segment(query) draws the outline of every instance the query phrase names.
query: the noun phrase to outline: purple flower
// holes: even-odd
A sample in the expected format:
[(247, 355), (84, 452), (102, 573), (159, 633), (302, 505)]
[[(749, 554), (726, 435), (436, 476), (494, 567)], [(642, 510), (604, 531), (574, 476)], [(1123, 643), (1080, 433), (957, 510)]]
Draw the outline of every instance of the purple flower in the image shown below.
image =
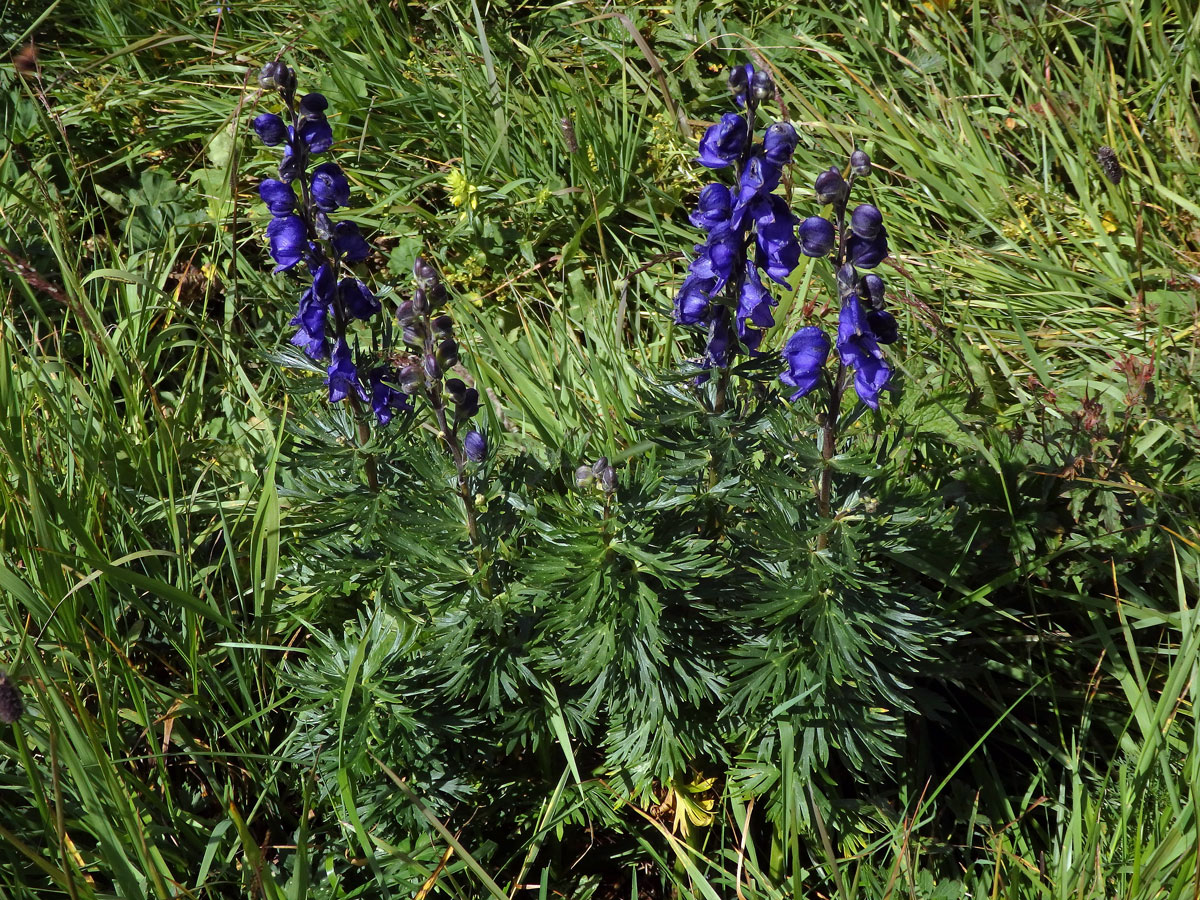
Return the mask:
[(790, 215), (785, 219), (776, 215), (773, 221), (765, 224), (760, 222), (757, 228), (758, 264), (771, 279), (790, 290), (790, 286), (785, 279), (798, 265), (801, 253), (800, 246), (795, 236), (793, 220)]
[(486, 438), (479, 432), (475, 430), (471, 430), (466, 435), (463, 442), (463, 447), (465, 454), (471, 461), (478, 462), (482, 461), (487, 455), (488, 448)]
[(839, 315), (838, 350), (843, 364), (854, 369), (854, 382), (856, 391), (861, 400), (873, 409), (878, 409), (880, 391), (887, 385), (891, 372), (886, 363), (857, 296), (851, 294), (843, 304)]
[(299, 330), (291, 342), (304, 349), (311, 358), (317, 359), (324, 358), (328, 353), (328, 346), (325, 333), (328, 309), (332, 300), (335, 287), (335, 279), (332, 268), (325, 263), (317, 267), (311, 285), (301, 295), (298, 314), (291, 320), (291, 324), (299, 326)]
[(393, 385), (399, 384), (399, 374), (390, 366), (379, 366), (368, 372), (368, 380), (370, 387), (370, 397), (372, 409), (380, 425), (387, 425), (393, 417), (394, 413), (411, 411), (413, 407), (411, 398)]
[(860, 204), (852, 212), (850, 222), (851, 232), (859, 237), (868, 240), (875, 239), (882, 227), (882, 215), (878, 208), (870, 204)]
[(345, 262), (352, 263), (360, 262), (366, 259), (370, 251), (370, 247), (362, 236), (356, 224), (352, 222), (342, 221), (334, 225), (332, 240), (334, 250)]
[(706, 186), (700, 193), (696, 210), (690, 215), (689, 220), (694, 226), (710, 230), (727, 222), (730, 216), (732, 207), (732, 199), (730, 191), (724, 184), (714, 183)]
[(262, 113), (253, 120), (252, 127), (266, 146), (275, 146), (288, 139), (288, 129), (280, 116), (272, 113)]
[(875, 268), (888, 254), (889, 250), (886, 229), (881, 226), (875, 238), (867, 239), (863, 238), (856, 234), (852, 234), (847, 243), (847, 258), (849, 262), (860, 268)]
[(709, 326), (709, 334), (703, 368), (725, 368), (729, 363), (731, 345), (736, 341), (731, 332), (727, 314), (715, 315)]
[(802, 253), (809, 257), (818, 258), (828, 256), (835, 246), (836, 238), (834, 226), (827, 219), (817, 216), (813, 216), (805, 219), (798, 228), (798, 233)]
[(710, 295), (715, 279), (701, 277), (693, 274), (685, 279), (675, 300), (675, 322), (684, 325), (697, 325), (707, 320), (710, 302)]
[(259, 186), (260, 196), (273, 216), (285, 216), (292, 212), (295, 206), (295, 195), (290, 185), (274, 179), (265, 179)]
[(790, 122), (780, 121), (769, 126), (764, 133), (764, 154), (767, 161), (773, 165), (781, 167), (790, 162), (798, 142), (798, 134)]
[(313, 171), (311, 181), (311, 195), (316, 206), (322, 211), (331, 212), (349, 203), (350, 187), (346, 176), (337, 164), (331, 162), (319, 165)]
[(277, 273), (291, 268), (301, 261), (308, 249), (307, 228), (302, 218), (296, 215), (288, 215), (274, 218), (268, 225), (266, 231), (269, 242), (269, 252), (277, 264), (273, 272)]
[(737, 311), (738, 329), (739, 336), (744, 337), (744, 324), (747, 320), (761, 329), (769, 328), (774, 325), (772, 310), (778, 303), (763, 286), (757, 266), (751, 261), (747, 261), (745, 277), (742, 282)]
[(741, 157), (747, 141), (748, 127), (744, 117), (735, 113), (725, 113), (719, 122), (709, 127), (700, 141), (698, 162), (709, 168), (721, 168), (734, 163)]
[(359, 382), (356, 368), (353, 362), (351, 351), (344, 337), (339, 337), (335, 344), (325, 384), (329, 386), (329, 401), (333, 403), (341, 401), (353, 393), (363, 400), (367, 400), (367, 394)]
[(347, 277), (342, 279), (338, 285), (337, 294), (347, 312), (352, 316), (365, 321), (370, 319), (381, 311), (381, 305), (378, 300), (363, 282), (355, 278)]
[(788, 340), (782, 353), (783, 358), (789, 369), (779, 376), (782, 382), (797, 389), (788, 399), (793, 402), (813, 390), (819, 382), (831, 346), (829, 338), (819, 327), (809, 326), (800, 329)]
[(707, 292), (710, 296), (722, 289), (731, 277), (735, 266), (742, 252), (742, 235), (726, 225), (715, 227), (710, 233), (708, 245), (695, 245), (698, 255), (688, 268), (691, 273), (705, 279), (714, 279), (714, 284)]
[(313, 118), (300, 124), (299, 135), (304, 142), (310, 154), (319, 154), (330, 149), (333, 140), (331, 126), (323, 115), (319, 118)]

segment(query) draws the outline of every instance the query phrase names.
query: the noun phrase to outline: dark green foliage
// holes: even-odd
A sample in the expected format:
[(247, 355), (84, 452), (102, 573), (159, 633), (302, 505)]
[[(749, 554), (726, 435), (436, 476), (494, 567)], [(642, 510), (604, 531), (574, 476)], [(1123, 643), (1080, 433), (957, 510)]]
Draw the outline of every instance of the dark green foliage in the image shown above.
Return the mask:
[[(111, 3), (0, 6), (0, 32), (15, 63), (0, 68), (0, 663), (25, 710), (0, 727), (0, 894), (16, 897), (397, 897), (562, 896), (579, 897), (1190, 897), (1196, 892), (1197, 489), (1196, 72), (1195, 9), (1177, 2), (801, 5), (684, 2), (670, 7), (481, 5)], [(692, 384), (669, 308), (686, 266), (698, 125), (729, 107), (721, 70), (736, 56), (769, 64), (801, 138), (790, 179), (798, 199), (816, 174), (861, 145), (874, 161), (867, 199), (886, 211), (896, 267), (886, 273), (904, 338), (889, 356), (903, 377), (878, 414), (848, 407), (834, 468), (835, 519), (816, 516), (816, 409), (777, 401), (775, 358), (742, 365), (727, 413)], [(337, 112), (334, 150), (375, 251), (366, 264), (385, 305), (407, 296), (413, 257), (429, 251), (446, 278), (464, 366), (482, 392), (489, 456), (468, 470), (482, 541), (471, 544), (451, 458), (435, 433), (400, 417), (363, 443), (348, 409), (327, 405), (321, 374), (278, 339), (296, 299), (267, 269), (255, 186), (277, 161), (249, 140), (257, 67), (283, 51)], [(834, 290), (799, 269), (764, 346), (774, 346)], [(602, 455), (611, 463), (616, 489), (574, 479)], [(1095, 160), (1109, 146), (1125, 174), (1113, 185)], [(367, 489), (366, 456), (377, 459), (381, 491)]]

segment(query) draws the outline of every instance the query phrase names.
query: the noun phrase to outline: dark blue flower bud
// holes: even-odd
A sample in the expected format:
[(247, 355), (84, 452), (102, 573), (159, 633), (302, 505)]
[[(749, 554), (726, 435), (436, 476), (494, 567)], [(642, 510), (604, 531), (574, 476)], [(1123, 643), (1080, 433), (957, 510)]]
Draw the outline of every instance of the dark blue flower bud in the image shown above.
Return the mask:
[(419, 320), (414, 320), (405, 325), (402, 332), (402, 339), (405, 344), (415, 347), (423, 347), (426, 334), (424, 323)]
[(486, 438), (479, 432), (475, 430), (471, 430), (466, 435), (463, 442), (463, 449), (468, 459), (475, 462), (479, 462), (486, 458), (488, 449)]
[(882, 215), (878, 208), (870, 204), (860, 204), (852, 212), (850, 222), (851, 231), (860, 237), (869, 240), (873, 239), (877, 236), (882, 225)]
[(351, 222), (343, 221), (337, 223), (334, 228), (332, 242), (336, 253), (349, 263), (361, 262), (366, 259), (370, 251), (370, 247), (360, 233), (357, 225)]
[(266, 231), (269, 242), (269, 251), (276, 263), (275, 272), (286, 270), (296, 265), (306, 254), (308, 249), (307, 228), (302, 218), (295, 215), (275, 217), (268, 225)]
[(614, 468), (609, 464), (596, 476), (602, 491), (608, 494), (612, 494), (616, 489), (617, 482)]
[(602, 456), (597, 459), (593, 465), (593, 475), (598, 476), (602, 472), (609, 467), (609, 461), (606, 456)]
[(853, 265), (849, 263), (845, 263), (838, 270), (836, 274), (836, 279), (839, 295), (839, 301), (844, 302), (846, 297), (856, 292), (859, 280), (857, 271)]
[(412, 300), (412, 309), (415, 315), (422, 316), (429, 314), (431, 308), (427, 292), (419, 286), (414, 292)]
[(423, 360), (423, 366), (426, 376), (431, 379), (435, 379), (441, 374), (436, 356), (427, 354)]
[(772, 77), (766, 69), (754, 72), (751, 82), (750, 89), (751, 94), (756, 102), (762, 102), (774, 95), (774, 85)]
[(387, 365), (374, 368), (368, 375), (371, 395), (371, 405), (380, 425), (387, 425), (393, 417), (394, 412), (412, 411), (412, 403), (408, 396), (395, 386), (399, 381), (399, 374)]
[(783, 383), (797, 389), (788, 399), (794, 401), (812, 391), (818, 384), (832, 344), (828, 337), (819, 327), (809, 326), (800, 329), (788, 340), (782, 353), (783, 358), (788, 368), (779, 378)]
[(337, 164), (331, 162), (319, 165), (313, 171), (311, 181), (311, 195), (317, 208), (327, 212), (331, 212), (349, 203), (350, 187), (346, 176)]
[(342, 279), (338, 286), (338, 295), (346, 310), (352, 317), (367, 321), (382, 310), (378, 300), (365, 284), (357, 279), (348, 277)]
[(396, 318), (402, 325), (406, 325), (413, 321), (416, 315), (411, 299), (399, 303), (396, 312)]
[(456, 418), (461, 419), (468, 419), (474, 416), (479, 410), (479, 396), (478, 391), (474, 388), (469, 388), (465, 391), (461, 401), (456, 402)]
[(406, 394), (413, 394), (418, 390), (424, 379), (422, 370), (416, 365), (409, 364), (404, 366), (400, 369), (398, 381), (402, 392)]
[(822, 204), (832, 204), (844, 202), (848, 192), (848, 186), (835, 166), (818, 176), (815, 183), (815, 189), (817, 201)]
[(850, 167), (852, 172), (859, 177), (867, 177), (871, 171), (871, 160), (867, 153), (861, 150), (857, 149), (852, 153), (850, 160)]
[(327, 99), (323, 94), (316, 92), (305, 94), (299, 101), (299, 109), (301, 114), (312, 117), (322, 116), (329, 105)]
[(748, 63), (732, 67), (728, 80), (729, 87), (739, 106), (743, 106), (754, 74), (754, 66)]
[(428, 290), (428, 294), (431, 308), (436, 308), (442, 304), (446, 298), (446, 290), (444, 284), (439, 281), (433, 284)]
[(880, 309), (873, 309), (867, 312), (867, 323), (872, 333), (880, 344), (889, 344), (895, 342), (898, 338), (898, 324), (890, 312)]
[(835, 227), (827, 220), (821, 217), (813, 216), (805, 219), (799, 226), (798, 235), (801, 245), (801, 250), (804, 255), (815, 258), (827, 256), (833, 249), (836, 242)]
[(876, 309), (882, 309), (885, 301), (885, 282), (878, 274), (870, 273), (863, 277), (863, 291), (870, 300), (872, 307)]
[(447, 315), (441, 315), (432, 320), (431, 324), (435, 335), (439, 337), (448, 338), (453, 337), (453, 321), (451, 317)]
[(260, 196), (270, 212), (275, 216), (282, 216), (290, 214), (295, 206), (295, 196), (291, 186), (280, 181), (272, 179), (266, 179), (260, 184), (259, 189)]
[(457, 342), (452, 339), (446, 339), (441, 342), (438, 347), (436, 353), (437, 362), (444, 369), (448, 369), (458, 364), (459, 360), (459, 350)]
[(413, 263), (413, 272), (420, 286), (427, 289), (438, 281), (438, 274), (436, 268), (427, 260), (422, 256), (418, 256)]
[(575, 473), (575, 480), (577, 487), (582, 488), (586, 487), (591, 484), (595, 476), (592, 466), (585, 464), (578, 467)]
[(748, 126), (744, 117), (736, 113), (725, 113), (719, 122), (709, 127), (700, 141), (698, 163), (710, 168), (721, 168), (736, 162), (744, 151), (748, 136)]
[(322, 240), (332, 240), (335, 227), (335, 223), (326, 212), (318, 210), (314, 217), (314, 229), (318, 237)]
[(282, 61), (276, 60), (265, 64), (260, 71), (257, 78), (259, 86), (265, 90), (280, 89), (281, 81), (286, 83), (288, 68)]
[(782, 166), (790, 162), (798, 142), (798, 135), (794, 127), (790, 122), (780, 121), (769, 126), (764, 133), (764, 155), (768, 161), (777, 166)]
[(887, 239), (886, 229), (881, 227), (875, 238), (867, 239), (852, 234), (847, 243), (847, 255), (848, 261), (861, 268), (874, 268), (888, 255), (889, 249)]
[(468, 389), (467, 385), (460, 378), (450, 378), (445, 381), (445, 388), (446, 392), (456, 404), (461, 403), (465, 397)]
[(254, 119), (252, 125), (255, 131), (264, 144), (271, 146), (278, 145), (287, 139), (288, 135), (287, 127), (279, 115), (271, 113), (262, 113)]

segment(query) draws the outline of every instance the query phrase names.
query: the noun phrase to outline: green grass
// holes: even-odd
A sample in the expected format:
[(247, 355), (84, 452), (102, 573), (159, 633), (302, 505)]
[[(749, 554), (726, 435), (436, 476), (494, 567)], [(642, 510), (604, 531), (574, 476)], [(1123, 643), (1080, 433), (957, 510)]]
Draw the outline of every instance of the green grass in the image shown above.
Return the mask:
[[(36, 70), (0, 69), (0, 664), (21, 688), (28, 714), (0, 732), (0, 897), (623, 897), (1192, 898), (1200, 895), (1200, 785), (1193, 701), (1200, 652), (1197, 362), (1200, 253), (1200, 16), (1189, 2), (775, 5), (745, 2), (662, 6), (313, 3), (199, 4), (59, 1), (41, 10), (0, 3), (0, 33), (10, 57), (34, 41)], [(885, 268), (905, 339), (891, 354), (905, 381), (863, 489), (902, 522), (930, 497), (973, 528), (953, 557), (919, 536), (880, 547), (892, 574), (945, 609), (962, 669), (947, 676), (941, 722), (901, 715), (906, 741), (892, 776), (848, 798), (780, 763), (739, 755), (700, 798), (713, 821), (684, 830), (663, 803), (686, 795), (689, 778), (634, 789), (602, 766), (572, 698), (545, 697), (549, 750), (507, 735), (496, 782), (468, 785), (480, 721), (406, 695), (395, 662), (421, 641), (401, 576), (328, 541), (312, 486), (353, 499), (363, 520), (386, 520), (392, 507), (356, 494), (350, 419), (309, 402), (320, 386), (284, 352), (294, 286), (269, 274), (255, 184), (272, 170), (274, 153), (249, 139), (248, 120), (265, 107), (252, 74), (281, 51), (332, 104), (337, 158), (352, 178), (356, 217), (372, 235), (375, 284), (406, 292), (411, 259), (424, 247), (445, 271), (471, 369), (500, 404), (484, 413), (515, 467), (522, 452), (564, 470), (601, 453), (630, 466), (649, 458), (655, 392), (701, 344), (671, 322), (670, 307), (696, 234), (685, 218), (705, 175), (691, 162), (700, 128), (728, 107), (721, 69), (749, 52), (769, 62), (800, 137), (791, 186), (803, 211), (812, 176), (864, 146), (878, 165), (868, 190), (887, 217), (894, 255)], [(422, 727), (403, 740), (461, 741), (463, 771), (396, 771), (388, 721), (412, 714)], [(494, 492), (485, 499), (514, 562), (548, 522), (528, 522)], [(764, 346), (777, 347), (800, 322), (805, 291), (824, 274), (801, 266)], [(417, 557), (425, 531), (460, 542), (444, 515), (415, 503), (396, 541)], [(435, 452), (396, 463), (397, 484), (438, 484), (448, 477)], [(427, 602), (469, 583), (472, 569), (449, 548)], [(475, 208), (452, 208), (447, 185), (452, 169), (477, 188)], [(1120, 186), (1105, 182), (1094, 156), (1111, 145), (1126, 171)], [(387, 434), (378, 448), (432, 444), (422, 433)], [(1149, 396), (1125, 372), (1152, 365)], [(850, 431), (870, 443), (873, 424), (864, 416)]]

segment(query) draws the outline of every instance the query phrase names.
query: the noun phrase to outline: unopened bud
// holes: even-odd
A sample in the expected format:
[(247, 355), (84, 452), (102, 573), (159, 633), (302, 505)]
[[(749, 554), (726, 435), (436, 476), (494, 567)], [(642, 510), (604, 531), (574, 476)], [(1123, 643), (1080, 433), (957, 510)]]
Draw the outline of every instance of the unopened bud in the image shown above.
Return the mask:
[(279, 88), (280, 80), (281, 76), (286, 76), (287, 66), (279, 60), (275, 60), (267, 63), (263, 66), (258, 75), (258, 85), (265, 90), (273, 90)]
[(836, 167), (832, 167), (817, 177), (814, 186), (818, 203), (824, 204), (835, 204), (844, 202), (848, 192), (848, 186)]
[(422, 322), (418, 320), (413, 320), (404, 326), (402, 337), (404, 343), (411, 346), (419, 347), (424, 345), (425, 335), (425, 330)]
[(616, 474), (614, 469), (611, 465), (606, 467), (598, 474), (598, 479), (601, 489), (606, 493), (612, 494), (616, 488)]
[(487, 455), (487, 442), (485, 437), (479, 432), (475, 430), (471, 430), (464, 438), (463, 447), (466, 457), (475, 462), (481, 462)]
[(423, 374), (417, 366), (410, 364), (402, 367), (399, 372), (399, 376), (398, 380), (401, 391), (406, 394), (412, 394), (416, 392), (423, 381)]
[(749, 67), (746, 65), (739, 65), (732, 68), (728, 80), (729, 87), (736, 98), (744, 97), (749, 88), (750, 80)]
[(479, 396), (478, 391), (474, 388), (468, 388), (464, 393), (462, 400), (456, 403), (456, 417), (460, 419), (467, 419), (473, 417), (479, 410)]
[(762, 102), (774, 95), (774, 85), (773, 80), (769, 72), (763, 68), (755, 72), (751, 84), (751, 94), (756, 102)]
[(430, 310), (430, 305), (427, 293), (423, 288), (419, 287), (414, 292), (412, 299), (412, 306), (414, 314), (419, 316), (423, 316), (428, 314)]
[(445, 388), (446, 392), (456, 404), (462, 402), (468, 389), (466, 384), (460, 378), (450, 378), (445, 381)]
[(437, 282), (438, 277), (436, 269), (422, 256), (418, 256), (415, 260), (413, 266), (413, 272), (420, 286), (427, 289)]
[(440, 315), (431, 322), (435, 335), (446, 338), (452, 337), (453, 333), (453, 319), (448, 315)]
[(437, 358), (433, 355), (426, 355), (423, 360), (423, 365), (425, 373), (430, 379), (434, 379), (438, 377), (440, 371)]
[(411, 300), (405, 300), (399, 304), (396, 313), (397, 320), (402, 324), (406, 325), (412, 322), (416, 314)]
[(837, 270), (836, 279), (839, 296), (839, 301), (844, 301), (847, 297), (856, 292), (858, 283), (858, 276), (855, 268), (851, 263), (846, 263)]
[(437, 349), (436, 354), (438, 364), (444, 369), (448, 369), (458, 364), (459, 360), (459, 350), (457, 342), (452, 339), (446, 339), (441, 342)]
[(577, 487), (584, 488), (591, 484), (595, 476), (593, 471), (593, 467), (585, 464), (577, 468), (575, 474), (575, 480)]
[(608, 457), (603, 456), (596, 460), (593, 466), (593, 474), (598, 477), (609, 465)]
[(861, 150), (856, 149), (852, 154), (850, 160), (850, 166), (853, 173), (860, 177), (867, 177), (871, 171), (871, 160), (867, 153)]

